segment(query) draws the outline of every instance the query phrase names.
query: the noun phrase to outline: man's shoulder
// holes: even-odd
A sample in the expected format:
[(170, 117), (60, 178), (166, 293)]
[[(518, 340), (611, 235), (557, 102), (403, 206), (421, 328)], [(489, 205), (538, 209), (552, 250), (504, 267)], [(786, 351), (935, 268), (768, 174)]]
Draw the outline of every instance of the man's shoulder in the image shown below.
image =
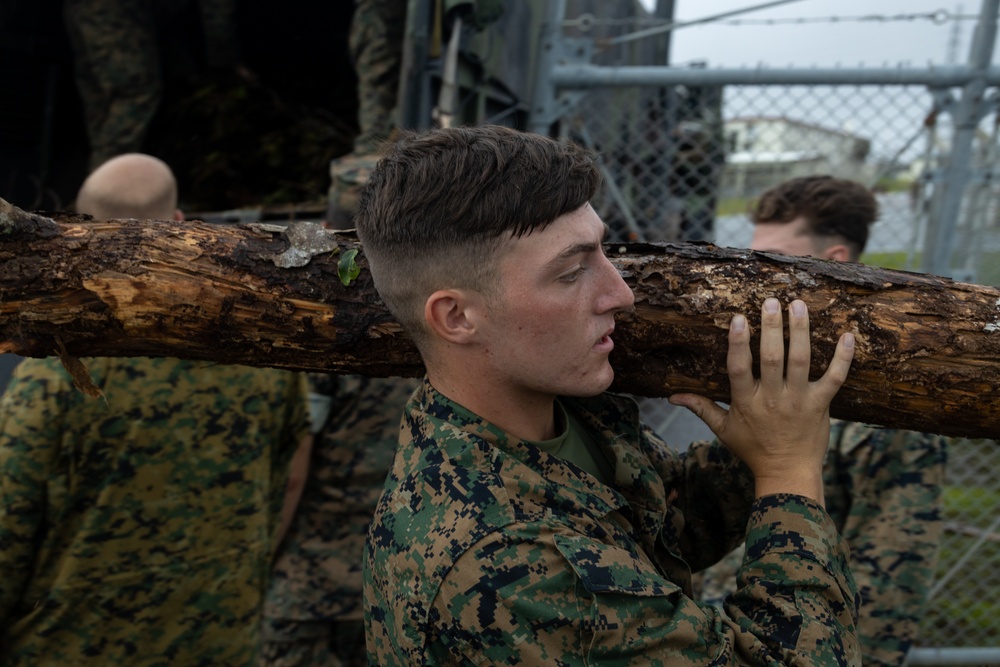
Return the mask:
[[(418, 550), (425, 554), (438, 554), (449, 559), (456, 558), (469, 546), (482, 536), (509, 524), (514, 518), (514, 511), (502, 477), (494, 472), (442, 463), (421, 467), (400, 480), (391, 479), (379, 504), (370, 532), (370, 538), (380, 551), (390, 557), (394, 554)], [(407, 535), (407, 539), (399, 540), (400, 529)]]
[(911, 448), (915, 447), (921, 449), (931, 446), (939, 446), (945, 439), (941, 435), (894, 428), (887, 428), (865, 423), (833, 419), (831, 423), (831, 445), (844, 453), (848, 453), (863, 445), (879, 447)]
[[(493, 472), (443, 465), (424, 466), (399, 480), (391, 479), (381, 499), (369, 529), (367, 554), (364, 567), (366, 609), (397, 630), (421, 626), (446, 577), (457, 560), (478, 542), (493, 533), (500, 531), (514, 520), (514, 514), (501, 478)], [(405, 621), (401, 617), (389, 622), (403, 606), (409, 608), (408, 618), (415, 614), (418, 618)]]

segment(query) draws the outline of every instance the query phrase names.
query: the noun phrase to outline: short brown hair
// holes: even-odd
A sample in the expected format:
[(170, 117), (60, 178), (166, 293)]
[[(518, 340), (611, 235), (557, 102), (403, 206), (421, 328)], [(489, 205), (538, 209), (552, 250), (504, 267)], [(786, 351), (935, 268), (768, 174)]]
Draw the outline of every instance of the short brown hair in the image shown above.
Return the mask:
[(489, 297), (498, 293), (496, 262), (510, 240), (544, 228), (560, 216), (580, 208), (592, 198), (601, 180), (594, 155), (577, 145), (500, 126), (486, 125), (432, 130), (424, 133), (404, 132), (387, 147), (359, 197), (356, 224), (378, 290), (389, 309), (420, 345), (425, 329), (423, 311), (425, 299), (436, 290), (450, 288), (473, 289)]
[(754, 224), (763, 223), (790, 222), (800, 217), (804, 218), (812, 236), (818, 238), (835, 238), (844, 242), (851, 250), (852, 258), (855, 262), (864, 250), (868, 239), (869, 227), (878, 217), (878, 203), (871, 191), (860, 183), (827, 175), (818, 175), (790, 179), (766, 191), (750, 207), (750, 216)]

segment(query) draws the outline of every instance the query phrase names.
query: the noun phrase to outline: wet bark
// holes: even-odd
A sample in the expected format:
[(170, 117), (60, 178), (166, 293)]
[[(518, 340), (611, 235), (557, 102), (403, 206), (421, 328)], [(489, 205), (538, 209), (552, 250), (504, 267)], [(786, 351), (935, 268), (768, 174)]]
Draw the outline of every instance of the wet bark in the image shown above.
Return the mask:
[[(174, 356), (215, 362), (391, 376), (418, 376), (423, 370), (417, 351), (377, 297), (357, 238), (350, 232), (332, 233), (312, 223), (227, 225), (187, 222), (116, 220), (97, 221), (67, 214), (48, 216), (26, 213), (0, 200), (0, 350), (28, 356)], [(608, 253), (636, 294), (636, 311), (621, 317), (615, 337), (616, 390), (654, 397), (690, 390), (723, 401), (729, 396), (725, 365), (728, 322), (735, 313), (745, 313), (756, 330), (763, 298), (804, 299), (811, 308), (814, 374), (821, 374), (842, 331), (855, 331), (858, 343), (851, 375), (832, 406), (834, 417), (958, 436), (1000, 438), (1000, 289), (907, 272), (695, 244), (626, 244), (609, 246)], [(348, 281), (351, 251), (360, 273)]]

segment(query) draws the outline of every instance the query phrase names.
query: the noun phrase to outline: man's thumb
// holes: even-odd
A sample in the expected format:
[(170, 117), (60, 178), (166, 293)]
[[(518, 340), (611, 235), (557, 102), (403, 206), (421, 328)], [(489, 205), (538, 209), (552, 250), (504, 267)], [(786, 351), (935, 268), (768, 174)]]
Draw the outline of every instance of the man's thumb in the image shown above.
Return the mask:
[(668, 400), (671, 404), (685, 407), (703, 421), (717, 437), (722, 429), (727, 412), (713, 401), (705, 397), (693, 394), (678, 394), (669, 396)]

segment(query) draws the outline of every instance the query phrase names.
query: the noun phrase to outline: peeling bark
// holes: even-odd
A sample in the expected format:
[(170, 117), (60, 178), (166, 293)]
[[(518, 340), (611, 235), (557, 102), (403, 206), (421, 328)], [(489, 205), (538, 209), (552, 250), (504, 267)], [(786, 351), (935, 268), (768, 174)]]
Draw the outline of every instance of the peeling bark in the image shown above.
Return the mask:
[[(417, 351), (383, 306), (374, 289), (362, 251), (357, 253), (358, 276), (346, 286), (340, 279), (346, 254), (362, 249), (352, 232), (329, 232), (312, 223), (219, 226), (196, 221), (93, 220), (63, 213), (51, 217), (26, 213), (0, 200), (0, 350), (28, 356), (175, 356), (223, 363), (394, 376), (418, 376), (423, 370)], [(857, 333), (856, 361), (831, 410), (836, 417), (958, 436), (1000, 438), (1000, 290), (921, 274), (697, 244), (626, 244), (607, 247), (610, 256), (636, 294), (636, 311), (620, 318), (612, 361), (616, 369), (615, 389), (652, 397), (690, 390), (723, 401), (729, 396), (725, 365), (728, 322), (735, 313), (744, 312), (756, 330), (762, 299), (773, 295), (785, 303), (796, 297), (809, 303), (813, 333), (813, 373), (821, 374), (842, 331)]]

